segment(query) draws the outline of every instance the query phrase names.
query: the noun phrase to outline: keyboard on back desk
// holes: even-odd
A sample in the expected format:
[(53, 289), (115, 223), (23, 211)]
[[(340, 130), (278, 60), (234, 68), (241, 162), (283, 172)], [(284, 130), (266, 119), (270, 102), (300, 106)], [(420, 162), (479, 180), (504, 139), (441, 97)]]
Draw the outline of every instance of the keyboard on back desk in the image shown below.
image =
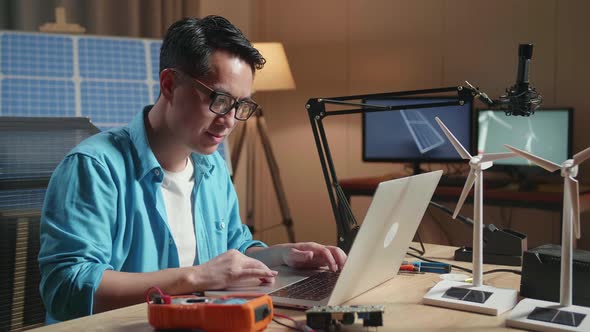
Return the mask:
[(318, 272), (309, 277), (290, 285), (277, 290), (268, 295), (272, 296), (317, 301), (324, 299), (330, 295), (335, 285), (339, 275), (339, 272)]

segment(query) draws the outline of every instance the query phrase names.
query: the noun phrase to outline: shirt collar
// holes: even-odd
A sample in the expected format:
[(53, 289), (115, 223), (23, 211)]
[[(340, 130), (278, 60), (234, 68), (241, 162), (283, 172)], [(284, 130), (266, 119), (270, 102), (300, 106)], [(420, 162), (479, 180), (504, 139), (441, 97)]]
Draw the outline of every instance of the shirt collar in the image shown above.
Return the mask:
[[(138, 161), (136, 169), (137, 175), (139, 179), (143, 179), (145, 175), (155, 169), (163, 170), (150, 147), (147, 137), (147, 131), (145, 125), (146, 118), (153, 105), (149, 105), (136, 115), (129, 125), (130, 136), (136, 151)], [(211, 156), (204, 155), (192, 152), (191, 157), (195, 166), (195, 178), (199, 172), (209, 176), (212, 174), (215, 167), (210, 160)]]
[(211, 163), (210, 159), (213, 156), (209, 156), (196, 153), (192, 153), (191, 156), (195, 166), (195, 177), (196, 177), (199, 170), (202, 173), (207, 177), (211, 176), (213, 173), (215, 166), (215, 165)]

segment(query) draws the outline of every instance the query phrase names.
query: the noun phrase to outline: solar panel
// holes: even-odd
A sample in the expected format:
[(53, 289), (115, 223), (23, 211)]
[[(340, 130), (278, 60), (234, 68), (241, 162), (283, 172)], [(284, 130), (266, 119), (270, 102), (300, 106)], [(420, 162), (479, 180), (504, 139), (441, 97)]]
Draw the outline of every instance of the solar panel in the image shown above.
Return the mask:
[(160, 50), (162, 43), (163, 42), (158, 41), (154, 41), (150, 43), (150, 60), (152, 68), (152, 80), (156, 82), (160, 81), (159, 80), (159, 60)]
[(73, 57), (74, 53), (73, 45), (73, 41), (70, 36), (66, 36), (43, 34), (28, 34), (5, 32), (0, 32), (2, 57), (1, 62), (2, 74), (8, 76), (17, 76), (55, 78), (70, 79), (73, 77), (74, 69)]
[(81, 97), (82, 115), (90, 117), (97, 126), (104, 130), (112, 127), (121, 126), (129, 123), (138, 111), (143, 109), (150, 97), (148, 91), (149, 87), (143, 83), (130, 82), (104, 81), (85, 81), (81, 83)]
[(127, 124), (145, 105), (153, 104), (159, 92), (153, 93), (157, 86), (159, 50), (161, 42), (157, 40), (130, 38), (115, 38), (92, 36), (62, 35), (5, 31), (0, 31), (0, 87), (1, 91), (0, 116), (89, 116), (95, 124), (103, 130)]
[(146, 68), (146, 52), (150, 52), (149, 51), (143, 41), (130, 39), (111, 39), (95, 37), (81, 37), (78, 42), (80, 77), (84, 79), (128, 80), (132, 80), (145, 82), (151, 73), (151, 68)]
[(25, 78), (10, 77), (0, 80), (1, 93), (0, 114), (4, 116), (49, 116), (72, 117), (76, 115), (75, 98), (75, 87), (72, 80), (65, 80), (34, 78)]
[[(161, 41), (152, 39), (125, 38), (0, 31), (0, 116), (69, 117), (82, 116), (89, 117), (95, 126), (103, 130), (126, 125), (146, 105), (153, 104), (159, 96), (159, 60)], [(218, 150), (223, 154), (225, 146), (221, 144)]]

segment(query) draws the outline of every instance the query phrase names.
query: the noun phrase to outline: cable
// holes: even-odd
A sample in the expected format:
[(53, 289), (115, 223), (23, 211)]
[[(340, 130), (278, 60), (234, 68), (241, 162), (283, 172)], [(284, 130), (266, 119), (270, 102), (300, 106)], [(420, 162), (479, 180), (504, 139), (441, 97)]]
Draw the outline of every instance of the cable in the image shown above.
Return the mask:
[(500, 272), (506, 272), (513, 273), (519, 275), (523, 274), (522, 273), (521, 271), (510, 269), (505, 269), (499, 268), (501, 269), (495, 269), (483, 272), (483, 274), (488, 274)]
[(416, 236), (418, 237), (420, 246), (421, 246), (421, 250), (419, 250), (410, 246), (409, 249), (413, 250), (417, 252), (422, 256), (426, 253), (426, 250), (423, 242), (421, 238), (420, 233), (421, 232), (417, 231)]
[[(507, 269), (499, 268), (500, 269), (495, 269), (483, 272), (482, 274), (490, 274), (494, 273), (503, 272), (513, 273), (518, 275), (522, 275), (521, 271), (511, 269)], [(444, 263), (439, 261), (433, 260), (417, 255), (408, 252), (407, 255), (414, 257), (423, 261), (435, 263)], [(470, 269), (459, 266), (451, 264), (448, 264), (452, 267), (459, 270), (473, 274), (472, 273), (474, 272)]]
[[(288, 325), (277, 320), (278, 319), (273, 318), (273, 322), (274, 322), (280, 325), (288, 328), (292, 330), (299, 331), (300, 331), (299, 329), (293, 326)], [(276, 314), (275, 315), (276, 317)]]
[[(299, 322), (295, 321), (292, 317), (282, 314), (276, 313), (274, 313), (275, 318), (273, 318), (273, 321), (278, 324), (285, 327), (298, 331), (307, 332), (315, 332), (315, 330), (306, 325), (305, 322)], [(295, 326), (291, 326), (283, 323), (277, 320), (276, 321), (276, 317), (290, 320), (291, 321), (295, 324)]]
[(291, 326), (281, 322), (274, 318), (273, 317), (273, 322), (274, 322), (280, 325), (296, 331), (299, 331), (299, 329), (295, 327)]
[[(413, 254), (408, 252), (408, 255), (427, 262), (437, 263), (441, 263), (441, 262), (425, 258), (421, 256)], [(459, 266), (451, 264), (448, 264), (452, 267), (456, 269), (464, 271), (470, 273), (472, 273), (472, 270)]]

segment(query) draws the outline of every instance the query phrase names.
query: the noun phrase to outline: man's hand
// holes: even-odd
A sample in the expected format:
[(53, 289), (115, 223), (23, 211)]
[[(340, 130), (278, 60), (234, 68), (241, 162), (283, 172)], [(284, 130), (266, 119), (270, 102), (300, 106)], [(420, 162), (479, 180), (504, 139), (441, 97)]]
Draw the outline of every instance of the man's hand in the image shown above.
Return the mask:
[(283, 260), (286, 265), (296, 268), (315, 268), (327, 266), (330, 270), (335, 272), (341, 270), (346, 262), (347, 256), (340, 248), (333, 246), (326, 246), (313, 242), (306, 242), (302, 243), (284, 244), (287, 248), (283, 254)]
[(332, 271), (338, 271), (342, 269), (348, 256), (339, 248), (334, 246), (326, 246), (313, 242), (303, 242), (301, 243), (288, 243), (275, 245), (268, 248), (256, 247), (252, 247), (247, 250), (247, 255), (262, 261), (269, 266), (275, 266), (283, 264), (296, 268), (312, 268), (327, 267)]
[(199, 290), (210, 290), (223, 289), (233, 285), (255, 280), (268, 283), (273, 282), (277, 272), (270, 269), (261, 261), (249, 257), (236, 250), (232, 249), (222, 254), (203, 264), (192, 267), (196, 270), (194, 282), (198, 286)]

